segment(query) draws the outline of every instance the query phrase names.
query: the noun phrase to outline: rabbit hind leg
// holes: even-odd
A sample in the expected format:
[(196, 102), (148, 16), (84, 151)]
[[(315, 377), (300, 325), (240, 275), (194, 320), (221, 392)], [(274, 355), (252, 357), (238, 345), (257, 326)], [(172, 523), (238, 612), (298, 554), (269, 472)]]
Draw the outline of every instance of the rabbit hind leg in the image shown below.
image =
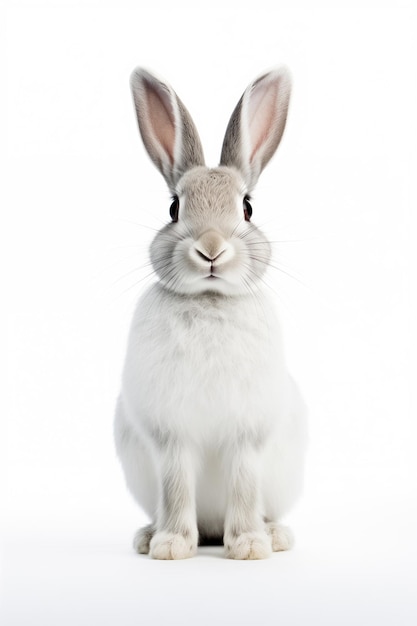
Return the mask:
[(289, 550), (293, 547), (294, 541), (294, 537), (292, 532), (290, 528), (277, 522), (265, 521), (265, 529), (270, 538), (273, 552), (276, 552)]
[(155, 533), (155, 527), (152, 523), (141, 528), (135, 534), (133, 542), (133, 546), (136, 552), (140, 554), (148, 554), (149, 552), (151, 539)]

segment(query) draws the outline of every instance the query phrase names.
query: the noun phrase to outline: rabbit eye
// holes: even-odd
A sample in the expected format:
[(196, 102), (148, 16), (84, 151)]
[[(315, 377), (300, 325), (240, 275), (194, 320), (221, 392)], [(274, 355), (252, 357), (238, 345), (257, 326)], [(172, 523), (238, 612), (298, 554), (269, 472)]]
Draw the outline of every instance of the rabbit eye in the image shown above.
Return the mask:
[(173, 196), (173, 201), (170, 207), (170, 216), (172, 220), (172, 222), (177, 222), (178, 220), (179, 206), (179, 200), (178, 196)]
[(250, 219), (252, 215), (252, 207), (250, 202), (250, 198), (249, 196), (245, 196), (243, 200), (244, 210), (244, 216), (246, 221), (250, 221)]

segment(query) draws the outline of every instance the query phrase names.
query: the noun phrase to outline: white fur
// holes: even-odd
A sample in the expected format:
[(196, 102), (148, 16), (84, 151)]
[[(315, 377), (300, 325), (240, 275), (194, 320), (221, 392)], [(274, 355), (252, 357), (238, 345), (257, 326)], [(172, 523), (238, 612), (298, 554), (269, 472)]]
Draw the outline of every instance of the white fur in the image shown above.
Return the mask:
[[(262, 232), (243, 219), (242, 201), (249, 183), (237, 161), (215, 169), (193, 164), (177, 176), (174, 190), (180, 200), (179, 222), (165, 226), (156, 236), (151, 248), (151, 260), (159, 280), (139, 300), (131, 327), (115, 424), (115, 440), (129, 489), (153, 522), (135, 535), (134, 549), (158, 559), (183, 559), (195, 554), (199, 537), (223, 539), (227, 556), (237, 559), (257, 559), (292, 546), (291, 532), (278, 523), (301, 491), (306, 434), (304, 404), (286, 369), (280, 327), (272, 300), (262, 288), (262, 276), (270, 260), (270, 246)], [(167, 87), (160, 105), (166, 107), (166, 93), (175, 99), (175, 116), (182, 110), (184, 117), (175, 127), (175, 144), (168, 145), (168, 154), (182, 141), (177, 136), (186, 129), (190, 154), (201, 154), (198, 136), (173, 89)], [(149, 138), (148, 113), (142, 101), (153, 76), (138, 70), (133, 88), (142, 135)], [(282, 135), (283, 123), (275, 111), (281, 73), (270, 74), (262, 85), (271, 120), (279, 118), (277, 131)], [(264, 137), (265, 125), (257, 121), (250, 131), (261, 152), (263, 141), (270, 144), (280, 139)], [(233, 142), (241, 119), (237, 117), (228, 140), (227, 158), (233, 160)], [(165, 160), (158, 166), (168, 182), (173, 180)], [(151, 157), (163, 147), (152, 145), (158, 140), (152, 135)], [(178, 163), (171, 164), (178, 174)], [(173, 137), (173, 127), (166, 136)], [(257, 127), (263, 136), (256, 137)], [(246, 130), (251, 122), (245, 119)]]

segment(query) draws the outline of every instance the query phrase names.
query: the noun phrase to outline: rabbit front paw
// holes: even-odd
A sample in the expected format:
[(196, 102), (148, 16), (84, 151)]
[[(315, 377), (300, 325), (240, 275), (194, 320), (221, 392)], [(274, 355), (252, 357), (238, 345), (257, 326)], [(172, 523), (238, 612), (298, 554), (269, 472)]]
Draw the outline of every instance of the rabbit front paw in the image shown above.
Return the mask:
[(247, 532), (241, 534), (236, 537), (225, 538), (224, 543), (226, 551), (226, 555), (228, 558), (240, 560), (254, 560), (267, 558), (272, 554), (271, 541), (265, 532)]
[(185, 559), (194, 556), (197, 550), (197, 539), (190, 536), (177, 533), (173, 533), (161, 531), (156, 533), (153, 537), (150, 543), (150, 554), (152, 558), (162, 560), (170, 560)]

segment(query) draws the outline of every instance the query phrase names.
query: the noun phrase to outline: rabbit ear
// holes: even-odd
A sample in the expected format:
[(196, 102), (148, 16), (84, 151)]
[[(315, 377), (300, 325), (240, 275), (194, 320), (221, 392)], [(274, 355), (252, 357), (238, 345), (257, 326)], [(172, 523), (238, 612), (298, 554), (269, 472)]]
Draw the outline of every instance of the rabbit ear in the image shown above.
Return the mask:
[(262, 76), (249, 85), (237, 105), (232, 115), (227, 128), (224, 140), (221, 157), (221, 165), (234, 166), (240, 171), (247, 185), (249, 191), (254, 187), (262, 170), (272, 157), (280, 142), (285, 126), (290, 95), (291, 83), (288, 71), (284, 68), (279, 68)]
[(195, 166), (204, 165), (204, 158), (199, 136), (190, 115), (171, 87), (142, 68), (136, 68), (131, 75), (131, 85), (139, 127), (143, 141), (149, 155), (164, 177), (170, 189), (174, 194), (176, 184), (185, 171)]

